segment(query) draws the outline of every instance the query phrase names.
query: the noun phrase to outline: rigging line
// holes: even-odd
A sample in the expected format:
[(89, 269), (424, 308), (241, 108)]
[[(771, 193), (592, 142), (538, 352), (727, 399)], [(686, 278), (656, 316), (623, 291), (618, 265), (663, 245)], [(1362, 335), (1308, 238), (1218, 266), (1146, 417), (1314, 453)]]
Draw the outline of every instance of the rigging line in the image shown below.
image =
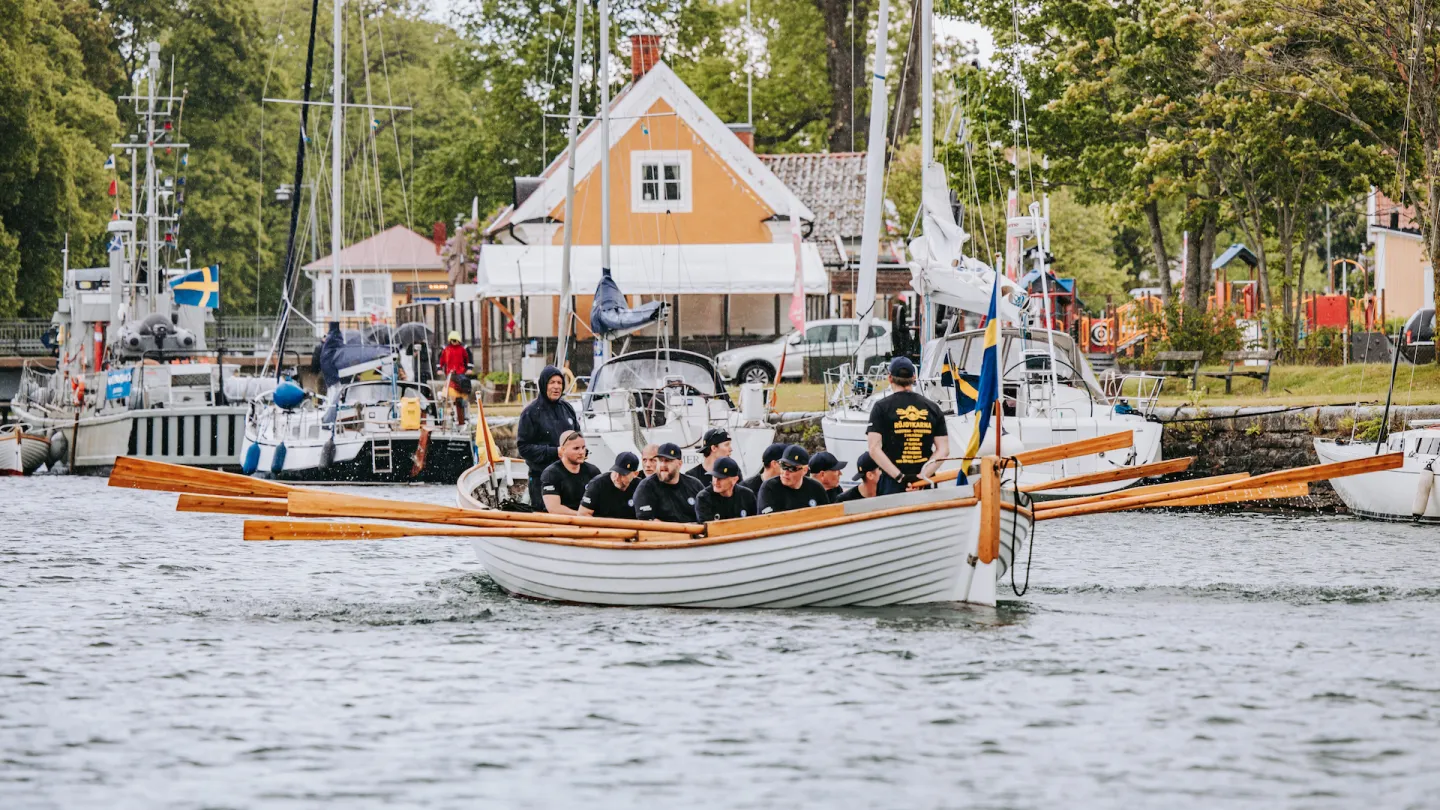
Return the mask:
[[(401, 151), (397, 119), (392, 90), (392, 83), (388, 68), (388, 52), (385, 44), (384, 25), (377, 23), (377, 34), (379, 42), (386, 96), (388, 104), (392, 139), (395, 144), (397, 173), (401, 191), (401, 200), (407, 227), (413, 228), (413, 213), (406, 181), (405, 168)], [(409, 106), (414, 107), (413, 96), (407, 84), (406, 100), (410, 102)], [(409, 128), (413, 134), (414, 126), (413, 119)]]
[[(362, 43), (362, 67), (367, 105), (366, 112), (366, 120), (362, 138), (362, 154), (367, 154), (374, 159), (376, 190), (376, 209), (379, 228), (383, 230), (385, 223), (383, 207), (383, 187), (381, 183), (379, 161), (375, 141), (373, 98), (369, 66), (368, 45), (368, 36), (365, 16), (357, 3), (355, 9), (359, 25)], [(366, 160), (365, 173), (368, 181), (370, 161)]]
[[(909, 66), (913, 49), (917, 39), (917, 27), (912, 23), (910, 35), (907, 41), (905, 56), (901, 64), (900, 77), (897, 87), (893, 124), (882, 145), (885, 156), (882, 181), (882, 212), (884, 212), (884, 202), (888, 200), (889, 181), (894, 176), (891, 167), (891, 160), (898, 151), (899, 144), (894, 142), (892, 138), (899, 121), (899, 115), (909, 75)], [(912, 2), (912, 10), (918, 8), (918, 2)], [(867, 150), (874, 146), (867, 143)], [(873, 111), (874, 103), (873, 98), (871, 107)], [(898, 232), (899, 223), (897, 220), (896, 224)], [(887, 219), (889, 215), (882, 213)], [(896, 212), (897, 218), (899, 213), (897, 208)]]
[[(256, 237), (256, 258), (254, 290), (255, 319), (260, 318), (260, 301), (261, 275), (263, 263), (263, 241), (264, 231), (263, 208), (266, 192), (264, 179), (265, 157), (265, 105), (261, 104), (259, 112), (259, 127), (258, 186), (256, 202), (257, 230)], [(281, 36), (278, 29), (288, 14), (291, 3), (287, 0), (277, 12), (275, 23), (276, 33), (272, 40), (270, 55), (262, 85), (262, 97), (268, 97), (268, 89), (278, 55)], [(261, 377), (265, 376), (266, 369), (262, 368)]]
[(848, 70), (850, 74), (849, 91), (850, 96), (849, 107), (849, 151), (855, 152), (855, 122), (856, 100), (855, 63), (855, 49), (857, 20), (856, 5), (857, 0), (851, 0), (850, 7), (850, 15), (848, 36), (850, 49)]

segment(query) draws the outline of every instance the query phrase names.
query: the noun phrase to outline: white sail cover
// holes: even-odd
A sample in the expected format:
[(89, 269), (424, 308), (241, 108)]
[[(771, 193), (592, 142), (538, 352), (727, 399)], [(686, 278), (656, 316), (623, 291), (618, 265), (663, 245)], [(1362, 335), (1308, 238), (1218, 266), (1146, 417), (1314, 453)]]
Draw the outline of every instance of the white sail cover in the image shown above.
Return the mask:
[[(945, 172), (941, 164), (931, 164), (925, 171), (922, 190), (923, 234), (908, 245), (911, 258), (912, 288), (935, 303), (982, 315), (988, 311), (995, 271), (983, 263), (964, 254), (963, 247), (970, 237), (954, 219)], [(1001, 277), (1001, 299), (997, 304), (997, 316), (1002, 322), (1021, 323), (1029, 297), (1014, 281)]]

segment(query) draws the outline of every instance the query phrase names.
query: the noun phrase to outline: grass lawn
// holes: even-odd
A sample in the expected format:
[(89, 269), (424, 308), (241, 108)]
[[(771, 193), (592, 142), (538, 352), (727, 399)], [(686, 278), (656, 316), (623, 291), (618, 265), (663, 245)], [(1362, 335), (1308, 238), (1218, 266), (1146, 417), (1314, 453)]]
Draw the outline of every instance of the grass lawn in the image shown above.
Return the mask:
[[(1312, 366), (1276, 366), (1272, 372), (1269, 393), (1261, 394), (1259, 380), (1237, 377), (1232, 384), (1233, 395), (1224, 395), (1224, 380), (1202, 377), (1197, 392), (1186, 391), (1187, 380), (1167, 379), (1159, 403), (1164, 406), (1192, 405), (1221, 406), (1353, 405), (1356, 401), (1384, 403), (1391, 367), (1380, 364), (1355, 365), (1342, 367)], [(1402, 362), (1398, 370), (1394, 402), (1398, 405), (1440, 405), (1440, 368), (1433, 364), (1410, 366)], [(778, 386), (777, 409), (782, 412), (814, 412), (826, 410), (823, 384), (786, 383)], [(520, 413), (520, 405), (486, 405), (486, 416), (514, 416)], [(1223, 371), (1225, 365), (1201, 369)], [(731, 389), (731, 395), (738, 401), (738, 389)]]

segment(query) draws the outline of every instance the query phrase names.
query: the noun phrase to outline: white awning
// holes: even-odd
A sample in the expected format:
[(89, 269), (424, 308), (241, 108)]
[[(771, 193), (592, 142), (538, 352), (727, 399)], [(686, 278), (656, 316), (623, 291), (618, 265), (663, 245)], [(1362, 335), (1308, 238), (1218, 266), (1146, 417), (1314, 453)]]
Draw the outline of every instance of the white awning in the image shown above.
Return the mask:
[[(787, 294), (793, 291), (796, 259), (792, 243), (761, 243), (757, 244), (713, 244), (654, 246), (630, 245), (612, 246), (612, 276), (625, 295), (717, 294)], [(476, 294), (492, 297), (559, 294), (562, 247), (486, 244), (480, 251)], [(599, 246), (575, 246), (572, 251), (572, 293), (579, 295), (592, 295), (601, 277)], [(815, 244), (802, 243), (803, 290), (808, 294), (828, 293), (828, 276)]]

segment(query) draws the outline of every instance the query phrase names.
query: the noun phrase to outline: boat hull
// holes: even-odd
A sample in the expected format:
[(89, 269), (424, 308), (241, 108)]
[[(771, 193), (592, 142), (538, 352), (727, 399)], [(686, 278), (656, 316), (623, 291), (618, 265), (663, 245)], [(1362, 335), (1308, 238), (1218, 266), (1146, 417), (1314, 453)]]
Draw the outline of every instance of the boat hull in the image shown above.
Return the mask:
[[(633, 546), (604, 548), (501, 537), (474, 539), (474, 551), (489, 575), (508, 592), (529, 598), (596, 605), (713, 608), (769, 608), (879, 606), (942, 602), (965, 602), (994, 606), (1001, 577), (1030, 536), (1030, 518), (1023, 513), (1003, 511), (1000, 556), (991, 563), (974, 562), (979, 532), (979, 508), (969, 501), (963, 505), (887, 516), (743, 540), (699, 539), (693, 544), (663, 548)], [(947, 488), (846, 504), (847, 515), (969, 495), (969, 488)]]
[[(1440, 476), (1425, 466), (1431, 463), (1436, 470), (1440, 470), (1440, 455), (1417, 453), (1407, 455), (1401, 468), (1331, 479), (1330, 483), (1351, 513), (1368, 519), (1440, 523)], [(1316, 439), (1313, 446), (1321, 463), (1331, 463), (1375, 456), (1375, 443), (1340, 443), (1332, 440)], [(1425, 509), (1417, 515), (1415, 511), (1417, 493), (1425, 483), (1423, 476), (1430, 476), (1429, 496), (1423, 500)]]
[(47, 437), (30, 432), (25, 426), (17, 425), (0, 431), (0, 475), (31, 475), (48, 461), (50, 443)]
[(277, 445), (247, 436), (246, 445), (259, 444), (258, 473), (277, 480), (304, 482), (412, 483), (452, 483), (474, 464), (472, 442), (467, 435), (431, 435), (426, 450), (425, 465), (418, 475), (411, 474), (420, 443), (419, 432), (399, 432), (388, 439), (390, 446), (389, 470), (375, 458), (375, 438), (370, 436), (336, 438), (334, 459), (327, 467), (321, 464), (324, 442), (287, 442), (283, 470), (272, 470)]
[(206, 406), (138, 409), (77, 418), (72, 414), (54, 413), (16, 403), (11, 408), (17, 420), (29, 425), (35, 433), (50, 439), (58, 432), (65, 437), (67, 452), (61, 461), (72, 471), (97, 470), (111, 467), (121, 455), (202, 467), (231, 467), (239, 465), (246, 410), (243, 406)]

